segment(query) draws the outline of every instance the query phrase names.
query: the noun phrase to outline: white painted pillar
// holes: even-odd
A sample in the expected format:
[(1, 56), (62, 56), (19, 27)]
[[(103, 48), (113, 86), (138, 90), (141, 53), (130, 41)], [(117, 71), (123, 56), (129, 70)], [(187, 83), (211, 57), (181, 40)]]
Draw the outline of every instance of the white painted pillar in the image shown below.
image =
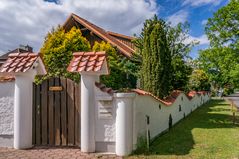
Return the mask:
[(14, 97), (15, 95), (14, 102), (14, 148), (17, 149), (22, 149), (31, 148), (32, 146), (32, 95), (33, 97), (32, 92), (33, 86), (32, 88), (34, 78), (36, 74), (36, 72), (32, 70), (26, 73), (22, 73), (18, 75), (15, 76), (15, 92)]
[(135, 93), (117, 93), (115, 94), (114, 95), (115, 99), (116, 111), (116, 155), (121, 156), (126, 156), (130, 154), (132, 152), (133, 148), (133, 103), (135, 95)]
[(84, 152), (95, 152), (95, 94), (94, 92), (95, 82), (98, 78), (98, 76), (97, 75), (81, 74), (81, 151)]

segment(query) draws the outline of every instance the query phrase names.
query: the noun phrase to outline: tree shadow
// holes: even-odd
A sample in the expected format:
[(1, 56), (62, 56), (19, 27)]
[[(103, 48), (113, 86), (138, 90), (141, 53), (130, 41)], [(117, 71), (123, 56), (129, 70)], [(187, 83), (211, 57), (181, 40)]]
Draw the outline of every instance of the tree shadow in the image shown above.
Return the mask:
[[(166, 133), (155, 139), (151, 144), (149, 152), (146, 153), (146, 155), (184, 155), (189, 154), (192, 149), (193, 149), (195, 144), (192, 133), (193, 129), (198, 128), (206, 129), (225, 128), (231, 128), (236, 127), (239, 125), (233, 124), (232, 120), (232, 116), (228, 113), (230, 110), (229, 104), (223, 103), (226, 101), (217, 99), (213, 99), (203, 106), (199, 108), (175, 125)], [(228, 108), (225, 108), (226, 105), (228, 105)]]

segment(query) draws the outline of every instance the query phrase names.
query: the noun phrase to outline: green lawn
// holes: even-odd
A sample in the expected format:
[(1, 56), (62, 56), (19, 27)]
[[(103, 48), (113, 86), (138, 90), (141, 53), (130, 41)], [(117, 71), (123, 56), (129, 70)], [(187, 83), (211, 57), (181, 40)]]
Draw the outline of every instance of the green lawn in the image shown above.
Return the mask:
[(198, 159), (196, 158), (205, 159), (222, 159), (239, 158), (239, 126), (232, 123), (232, 117), (229, 104), (222, 100), (214, 99), (209, 102), (196, 110), (191, 114), (176, 125), (167, 133), (156, 139), (151, 145), (150, 151), (147, 154), (133, 155), (128, 158), (187, 158)]

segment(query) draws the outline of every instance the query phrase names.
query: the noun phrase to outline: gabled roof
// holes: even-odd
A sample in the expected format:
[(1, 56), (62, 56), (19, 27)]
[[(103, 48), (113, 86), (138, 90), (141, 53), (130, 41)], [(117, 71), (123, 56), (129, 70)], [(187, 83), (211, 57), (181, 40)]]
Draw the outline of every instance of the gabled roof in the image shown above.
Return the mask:
[(70, 72), (100, 72), (108, 74), (108, 66), (107, 68), (106, 66), (106, 70), (103, 70), (104, 63), (107, 66), (106, 57), (106, 53), (102, 51), (103, 52), (79, 52), (73, 53), (73, 58), (70, 63), (67, 69)]
[[(103, 29), (84, 19), (75, 14), (72, 13), (68, 18), (66, 22), (64, 23), (63, 27), (65, 28), (70, 21), (73, 20), (79, 23), (86, 28), (92, 32), (103, 40), (110, 43), (111, 45), (116, 47), (123, 55), (127, 57), (131, 57), (134, 52), (134, 49), (127, 45), (122, 42), (110, 34), (112, 34), (112, 32), (107, 32)], [(121, 35), (123, 34), (119, 34), (118, 36)], [(127, 37), (129, 38), (129, 36), (124, 36)]]
[[(8, 58), (0, 68), (0, 73), (12, 74), (15, 73), (25, 72), (32, 68), (34, 63), (40, 58), (39, 54), (34, 53), (30, 53), (28, 52), (26, 53), (13, 53), (9, 54)], [(39, 72), (44, 74), (46, 73), (45, 68), (42, 68), (42, 70), (39, 70)], [(41, 67), (44, 67), (43, 63), (39, 63), (43, 66)]]

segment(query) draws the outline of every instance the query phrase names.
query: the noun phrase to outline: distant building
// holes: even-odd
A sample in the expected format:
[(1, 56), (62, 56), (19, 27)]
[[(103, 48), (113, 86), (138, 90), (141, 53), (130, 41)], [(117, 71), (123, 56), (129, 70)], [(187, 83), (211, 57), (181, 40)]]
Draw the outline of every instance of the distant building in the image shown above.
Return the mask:
[(7, 59), (9, 54), (14, 53), (20, 53), (33, 52), (33, 48), (31, 46), (27, 45), (26, 46), (24, 45), (20, 45), (19, 48), (17, 48), (4, 54), (1, 56), (0, 57), (0, 67)]

